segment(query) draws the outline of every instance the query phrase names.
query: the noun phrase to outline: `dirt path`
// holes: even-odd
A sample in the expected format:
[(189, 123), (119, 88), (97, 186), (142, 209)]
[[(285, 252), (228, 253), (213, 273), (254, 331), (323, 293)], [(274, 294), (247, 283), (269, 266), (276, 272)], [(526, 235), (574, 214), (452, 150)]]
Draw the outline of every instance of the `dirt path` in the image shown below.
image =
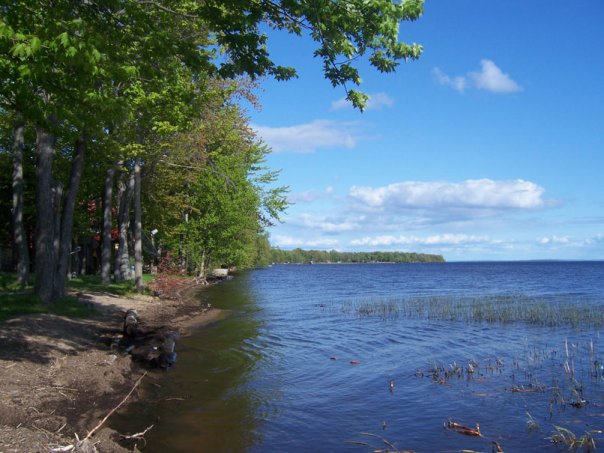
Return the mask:
[[(117, 443), (121, 435), (101, 426), (88, 441), (76, 448), (67, 448), (77, 444), (77, 438), (82, 439), (114, 408), (121, 402), (146, 370), (132, 361), (130, 356), (119, 350), (117, 344), (122, 335), (123, 321), (125, 310), (136, 309), (145, 328), (167, 325), (185, 335), (193, 328), (217, 320), (220, 310), (202, 306), (187, 294), (196, 288), (182, 288), (172, 299), (164, 299), (141, 296), (135, 299), (120, 298), (107, 294), (78, 294), (78, 300), (98, 310), (101, 314), (93, 319), (77, 319), (44, 314), (12, 318), (0, 324), (0, 453), (20, 452), (79, 451), (117, 452), (130, 451)], [(128, 401), (136, 398), (136, 389)]]

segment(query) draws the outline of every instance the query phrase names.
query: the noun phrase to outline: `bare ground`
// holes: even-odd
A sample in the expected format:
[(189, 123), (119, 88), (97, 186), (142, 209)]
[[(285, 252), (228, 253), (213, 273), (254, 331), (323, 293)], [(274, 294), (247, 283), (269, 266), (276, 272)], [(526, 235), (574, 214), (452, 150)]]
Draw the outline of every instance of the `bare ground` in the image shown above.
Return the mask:
[[(129, 309), (136, 309), (143, 323), (149, 328), (167, 325), (185, 335), (194, 327), (217, 320), (220, 310), (202, 306), (192, 298), (186, 296), (192, 289), (188, 288), (167, 299), (141, 296), (134, 299), (121, 298), (106, 294), (78, 294), (78, 300), (97, 309), (101, 314), (93, 319), (75, 319), (46, 314), (15, 317), (0, 324), (0, 453), (17, 452), (48, 452), (52, 451), (115, 452), (131, 451), (121, 445), (128, 445), (136, 451), (135, 443), (124, 444), (124, 435), (134, 433), (118, 433), (98, 424), (124, 399), (147, 370), (132, 361), (130, 356), (119, 350), (117, 344), (122, 335), (124, 312)], [(137, 398), (136, 388), (126, 402)], [(91, 430), (94, 434), (83, 442)]]

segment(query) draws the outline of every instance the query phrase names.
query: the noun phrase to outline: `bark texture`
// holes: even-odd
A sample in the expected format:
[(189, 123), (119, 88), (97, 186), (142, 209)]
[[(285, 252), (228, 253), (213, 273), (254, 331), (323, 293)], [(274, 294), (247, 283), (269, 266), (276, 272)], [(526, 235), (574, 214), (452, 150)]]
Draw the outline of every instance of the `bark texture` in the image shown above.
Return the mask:
[(69, 182), (63, 206), (59, 239), (59, 251), (53, 289), (53, 298), (55, 299), (63, 296), (65, 291), (65, 285), (71, 252), (73, 221), (77, 192), (79, 188), (84, 165), (86, 146), (86, 137), (84, 134), (76, 141), (74, 151)]
[(24, 122), (19, 116), (14, 124), (13, 133), (13, 168), (12, 181), (13, 197), (12, 201), (13, 239), (13, 250), (16, 260), (17, 282), (21, 288), (27, 286), (29, 275), (29, 257), (27, 239), (23, 220), (24, 200), (23, 158), (24, 148)]
[(63, 187), (61, 183), (54, 181), (53, 184), (52, 195), (54, 220), (53, 233), (53, 248), (55, 260), (59, 257), (60, 240), (61, 222), (61, 217), (63, 194)]
[[(129, 275), (129, 257), (128, 240), (129, 218), (130, 207), (134, 192), (135, 181), (133, 172), (129, 175), (123, 172), (120, 179), (119, 188), (120, 196), (118, 216), (118, 248), (116, 258), (114, 273), (117, 282), (127, 279)], [(128, 175), (127, 185), (125, 180)]]
[(54, 222), (52, 176), (52, 166), (54, 155), (55, 136), (44, 128), (38, 127), (36, 133), (36, 176), (37, 180), (36, 193), (36, 240), (35, 265), (36, 269), (35, 292), (43, 303), (50, 303), (52, 298), (54, 270), (56, 262), (53, 244), (54, 234)]
[(103, 201), (103, 224), (101, 252), (101, 270), (102, 284), (108, 285), (111, 280), (111, 246), (112, 218), (112, 208), (113, 188), (115, 171), (115, 167), (112, 165), (107, 171), (105, 181)]
[(135, 223), (134, 234), (134, 248), (135, 270), (135, 282), (136, 290), (141, 294), (144, 288), (143, 279), (142, 232), (142, 218), (141, 195), (141, 166), (140, 159), (138, 156), (135, 160), (134, 173), (135, 179), (134, 202)]

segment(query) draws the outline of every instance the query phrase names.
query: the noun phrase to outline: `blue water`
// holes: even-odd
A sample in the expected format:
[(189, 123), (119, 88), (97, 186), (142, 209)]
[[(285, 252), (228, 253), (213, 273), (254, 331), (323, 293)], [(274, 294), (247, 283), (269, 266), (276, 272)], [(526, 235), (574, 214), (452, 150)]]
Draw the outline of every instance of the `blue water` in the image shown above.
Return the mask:
[[(357, 303), (415, 298), (442, 298), (518, 296), (524, 299), (604, 307), (604, 262), (516, 262), (512, 263), (481, 263), (334, 265), (284, 265), (238, 274), (235, 279), (201, 291), (199, 298), (229, 312), (227, 318), (179, 342), (177, 367), (165, 374), (154, 374), (145, 385), (146, 399), (129, 407), (127, 412), (115, 418), (112, 426), (122, 432), (139, 432), (153, 423), (154, 427), (147, 435), (146, 451), (363, 452), (394, 446), (401, 450), (428, 451), (491, 450), (492, 442), (498, 442), (506, 452), (556, 450), (549, 439), (558, 425), (571, 429), (579, 437), (589, 430), (599, 443), (601, 435), (594, 430), (604, 429), (604, 379), (591, 375), (593, 360), (604, 357), (597, 327), (549, 327), (519, 323), (494, 324), (413, 317), (360, 316), (354, 309)], [(432, 376), (433, 369), (466, 368), (469, 361), (475, 361), (477, 372), (440, 381)], [(479, 423), (483, 438), (468, 437), (442, 427), (449, 420), (475, 427)], [(573, 365), (574, 380), (564, 371), (563, 362)], [(569, 404), (579, 398), (577, 388), (586, 404), (577, 408)], [(529, 413), (539, 428), (528, 431)], [(515, 393), (512, 389), (540, 390)]]

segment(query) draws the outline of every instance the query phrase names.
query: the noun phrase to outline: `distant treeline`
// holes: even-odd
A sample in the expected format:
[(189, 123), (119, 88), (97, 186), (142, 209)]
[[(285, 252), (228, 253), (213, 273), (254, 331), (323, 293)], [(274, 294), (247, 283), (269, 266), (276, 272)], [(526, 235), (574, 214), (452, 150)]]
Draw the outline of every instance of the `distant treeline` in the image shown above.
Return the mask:
[(278, 248), (271, 248), (271, 261), (274, 263), (293, 263), (297, 264), (306, 263), (364, 263), (381, 262), (404, 263), (443, 263), (445, 261), (442, 255), (438, 255), (406, 252), (340, 252), (333, 250), (329, 251), (311, 250), (305, 250), (298, 248), (291, 250), (282, 250)]

